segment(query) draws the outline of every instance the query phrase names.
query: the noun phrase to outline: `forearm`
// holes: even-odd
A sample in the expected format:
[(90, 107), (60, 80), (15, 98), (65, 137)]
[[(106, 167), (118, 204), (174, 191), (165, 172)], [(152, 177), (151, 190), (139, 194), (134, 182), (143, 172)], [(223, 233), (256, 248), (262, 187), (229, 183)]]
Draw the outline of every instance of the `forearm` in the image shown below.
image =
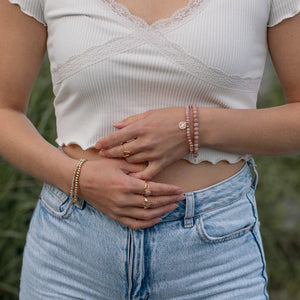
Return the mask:
[(68, 193), (70, 184), (71, 186), (72, 174), (76, 163), (77, 162), (67, 156), (62, 152), (44, 140), (24, 114), (20, 112), (9, 109), (0, 109), (0, 118), (1, 122), (0, 131), (0, 154), (13, 165), (31, 175), (41, 180), (54, 185)]
[(292, 103), (277, 107), (262, 109), (231, 109), (203, 108), (199, 109), (200, 146), (209, 147), (225, 151), (243, 154), (266, 155), (282, 155), (300, 152), (300, 103)]

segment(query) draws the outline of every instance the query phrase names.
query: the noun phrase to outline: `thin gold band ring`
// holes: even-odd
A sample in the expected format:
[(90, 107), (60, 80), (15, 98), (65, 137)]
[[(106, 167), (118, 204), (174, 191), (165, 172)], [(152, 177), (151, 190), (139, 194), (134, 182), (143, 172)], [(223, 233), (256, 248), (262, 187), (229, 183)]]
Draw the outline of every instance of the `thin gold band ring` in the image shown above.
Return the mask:
[(146, 209), (150, 208), (152, 204), (148, 199), (147, 197), (144, 197), (144, 206), (143, 204), (144, 209)]
[(123, 154), (123, 158), (126, 158), (132, 155), (134, 153), (130, 152), (132, 151), (126, 150), (124, 144), (127, 142), (121, 144)]

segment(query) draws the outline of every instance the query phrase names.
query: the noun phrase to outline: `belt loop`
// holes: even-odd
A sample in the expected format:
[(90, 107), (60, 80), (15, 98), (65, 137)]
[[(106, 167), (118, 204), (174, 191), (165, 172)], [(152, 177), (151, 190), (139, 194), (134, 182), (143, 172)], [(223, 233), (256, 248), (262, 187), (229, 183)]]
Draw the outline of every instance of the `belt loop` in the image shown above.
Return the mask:
[(252, 157), (251, 159), (247, 161), (248, 166), (251, 167), (252, 171), (253, 171), (253, 175), (252, 188), (256, 189), (257, 188), (258, 180), (258, 173), (256, 169), (256, 165), (254, 160)]
[(186, 198), (186, 208), (184, 220), (184, 226), (185, 228), (189, 228), (193, 227), (194, 223), (194, 218), (193, 220), (194, 214), (194, 202), (195, 204), (194, 196), (193, 192), (190, 192), (185, 194)]
[(81, 209), (83, 209), (83, 208), (85, 201), (83, 199), (79, 198), (77, 198), (77, 201), (74, 205)]

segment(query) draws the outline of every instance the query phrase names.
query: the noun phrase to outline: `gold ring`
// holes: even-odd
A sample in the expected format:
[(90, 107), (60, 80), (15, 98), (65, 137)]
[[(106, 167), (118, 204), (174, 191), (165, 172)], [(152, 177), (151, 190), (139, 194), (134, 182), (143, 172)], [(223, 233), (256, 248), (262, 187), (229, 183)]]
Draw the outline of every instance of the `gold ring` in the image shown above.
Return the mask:
[(150, 185), (147, 180), (145, 180), (144, 189), (143, 195), (146, 196), (150, 196), (152, 194), (150, 189)]
[(151, 207), (152, 204), (145, 196), (144, 201), (144, 206), (143, 204), (144, 209), (147, 209)]
[(126, 150), (124, 144), (127, 142), (121, 144), (121, 145), (123, 153), (123, 157), (126, 158), (132, 155), (134, 153), (130, 152), (132, 151)]

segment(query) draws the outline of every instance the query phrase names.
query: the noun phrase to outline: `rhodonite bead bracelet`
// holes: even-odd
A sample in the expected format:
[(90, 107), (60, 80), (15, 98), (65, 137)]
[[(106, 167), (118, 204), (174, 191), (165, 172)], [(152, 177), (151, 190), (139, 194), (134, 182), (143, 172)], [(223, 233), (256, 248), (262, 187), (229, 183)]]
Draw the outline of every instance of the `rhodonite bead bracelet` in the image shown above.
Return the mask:
[(193, 145), (191, 137), (190, 122), (190, 108), (189, 104), (186, 108), (186, 120), (187, 126), (186, 130), (187, 138), (189, 146), (190, 151), (192, 154), (193, 150)]
[(182, 130), (186, 129), (186, 133), (187, 139), (189, 146), (190, 153), (193, 153), (193, 143), (191, 138), (190, 121), (190, 106), (188, 105), (185, 110), (186, 120), (184, 121), (180, 121), (179, 124), (179, 128)]

